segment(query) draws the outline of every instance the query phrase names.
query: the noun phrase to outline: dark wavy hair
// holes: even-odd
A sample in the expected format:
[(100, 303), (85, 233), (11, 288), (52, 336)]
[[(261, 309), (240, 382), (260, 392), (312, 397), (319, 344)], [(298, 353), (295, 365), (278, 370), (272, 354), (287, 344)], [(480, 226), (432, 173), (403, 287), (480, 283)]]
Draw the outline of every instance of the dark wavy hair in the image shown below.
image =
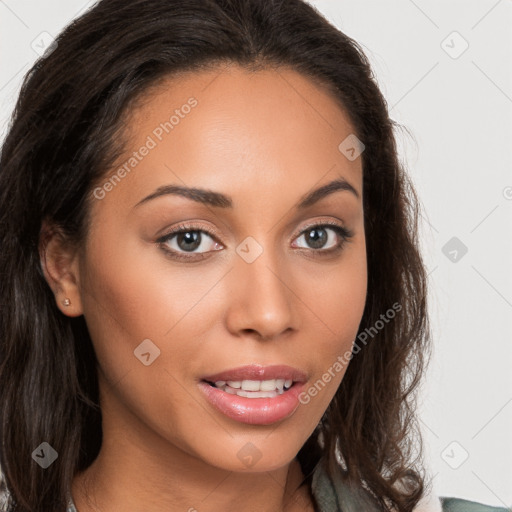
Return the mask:
[[(391, 117), (362, 47), (327, 21), (314, 7), (300, 0), (103, 0), (62, 30), (54, 49), (41, 57), (27, 73), (1, 150), (0, 171), (0, 305), (0, 462), (9, 496), (8, 511), (64, 511), (72, 478), (95, 460), (102, 442), (96, 359), (84, 317), (70, 318), (60, 313), (41, 267), (41, 236), (43, 219), (56, 226), (71, 243), (81, 245), (87, 236), (90, 193), (122, 151), (122, 116), (158, 81), (185, 71), (215, 70), (217, 65), (235, 63), (249, 70), (291, 68), (318, 84), (324, 84), (344, 109), (366, 150), (362, 153), (364, 209), (368, 270), (367, 298), (359, 332), (376, 325), (390, 305), (398, 303), (402, 309), (353, 357), (340, 385), (319, 424), (297, 455), (307, 482), (321, 457), (326, 456), (329, 475), (368, 491), (379, 510), (411, 511), (429, 487), (423, 464), (423, 442), (415, 413), (417, 389), (427, 366), (431, 340), (427, 311), (427, 276), (417, 237), (420, 201), (398, 157), (394, 129), (400, 126)], [(58, 461), (44, 471), (30, 459), (33, 451), (44, 440), (58, 451)]]

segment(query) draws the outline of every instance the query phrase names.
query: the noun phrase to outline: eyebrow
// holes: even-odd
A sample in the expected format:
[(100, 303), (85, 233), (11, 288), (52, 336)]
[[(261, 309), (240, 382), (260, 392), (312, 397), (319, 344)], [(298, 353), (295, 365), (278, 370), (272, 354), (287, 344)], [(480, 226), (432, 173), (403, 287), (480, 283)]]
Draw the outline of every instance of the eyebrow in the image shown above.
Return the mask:
[[(221, 193), (201, 188), (172, 185), (159, 186), (155, 191), (138, 202), (135, 207), (159, 197), (166, 195), (175, 195), (187, 198), (196, 202), (215, 207), (224, 208), (233, 208), (233, 198)], [(296, 207), (299, 211), (310, 206), (331, 194), (338, 191), (350, 191), (355, 197), (359, 198), (359, 194), (355, 188), (344, 178), (339, 178), (310, 192), (302, 198)]]

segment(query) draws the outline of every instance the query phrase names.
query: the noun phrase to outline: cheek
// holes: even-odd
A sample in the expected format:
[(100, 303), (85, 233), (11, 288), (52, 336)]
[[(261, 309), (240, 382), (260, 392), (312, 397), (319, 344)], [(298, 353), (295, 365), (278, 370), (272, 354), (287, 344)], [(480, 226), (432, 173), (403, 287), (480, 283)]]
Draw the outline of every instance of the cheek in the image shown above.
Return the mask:
[(321, 354), (330, 354), (331, 357), (352, 342), (356, 336), (365, 307), (367, 292), (367, 273), (366, 250), (363, 237), (351, 246), (336, 264), (325, 266), (311, 264), (306, 279), (296, 280), (302, 284), (298, 297), (303, 297), (310, 311), (311, 324), (316, 325), (319, 329), (319, 335), (322, 346)]
[(86, 260), (83, 267), (82, 289), (84, 314), (100, 365), (108, 376), (116, 381), (132, 369), (140, 370), (141, 362), (135, 353), (144, 341), (157, 357), (154, 368), (161, 366), (169, 370), (181, 380), (187, 377), (186, 368), (180, 361), (196, 361), (198, 346), (201, 342), (209, 319), (221, 313), (211, 306), (210, 301), (203, 298), (205, 294), (222, 276), (218, 270), (191, 271), (190, 267), (180, 267), (168, 261), (158, 247), (134, 236), (116, 236), (124, 228), (111, 226), (106, 222), (96, 230), (88, 243)]
[[(167, 260), (135, 237), (130, 240), (115, 237), (115, 229), (94, 232), (96, 237), (89, 242), (81, 285), (84, 314), (103, 378), (108, 379), (104, 391), (116, 386), (119, 399), (140, 417), (151, 421), (155, 431), (160, 428), (172, 430), (183, 428), (192, 421), (186, 411), (191, 410), (189, 394), (182, 391), (189, 384), (191, 371), (190, 362), (197, 358), (199, 339), (197, 333), (198, 325), (195, 306), (208, 287), (203, 275), (202, 282), (191, 282), (190, 271), (172, 272)], [(116, 400), (104, 402), (106, 410), (117, 411)]]
[[(303, 297), (307, 297), (307, 302), (311, 313), (308, 339), (312, 342), (308, 344), (306, 349), (310, 358), (313, 353), (315, 374), (302, 396), (301, 403), (316, 410), (317, 415), (321, 415), (332, 399), (341, 382), (350, 362), (353, 344), (358, 332), (365, 305), (367, 292), (367, 275), (365, 245), (361, 244), (350, 252), (339, 263), (320, 275), (309, 276), (310, 292), (303, 291)], [(316, 283), (314, 287), (310, 283)]]
[[(134, 350), (146, 339), (154, 340), (155, 345), (160, 349), (162, 332), (169, 329), (173, 315), (172, 308), (175, 302), (167, 301), (161, 295), (161, 291), (153, 282), (161, 278), (147, 259), (148, 249), (144, 249), (136, 239), (116, 235), (123, 232), (122, 228), (103, 222), (101, 229), (96, 229), (88, 242), (85, 261), (83, 265), (81, 284), (84, 315), (100, 365), (112, 379), (118, 379), (137, 364), (141, 364), (134, 354)], [(163, 307), (159, 310), (154, 305), (166, 303), (165, 316)]]

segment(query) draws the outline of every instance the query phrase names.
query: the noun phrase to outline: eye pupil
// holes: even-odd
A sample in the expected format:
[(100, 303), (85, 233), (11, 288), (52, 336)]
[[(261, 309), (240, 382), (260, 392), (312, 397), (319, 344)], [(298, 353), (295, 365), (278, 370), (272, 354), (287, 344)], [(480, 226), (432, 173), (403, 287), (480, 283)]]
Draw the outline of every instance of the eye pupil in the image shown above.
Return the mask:
[[(326, 231), (325, 229), (316, 227), (316, 228), (310, 230), (307, 235), (309, 239), (311, 239), (313, 242), (312, 246), (315, 248), (320, 248), (326, 243), (327, 239)], [(320, 232), (324, 233), (320, 235), (317, 234)]]
[[(177, 243), (180, 249), (187, 251), (192, 251), (196, 249), (200, 246), (201, 240), (201, 234), (197, 231), (190, 231), (182, 233), (177, 235)], [(181, 241), (185, 241), (188, 244), (193, 244), (192, 248), (190, 245), (182, 246)]]

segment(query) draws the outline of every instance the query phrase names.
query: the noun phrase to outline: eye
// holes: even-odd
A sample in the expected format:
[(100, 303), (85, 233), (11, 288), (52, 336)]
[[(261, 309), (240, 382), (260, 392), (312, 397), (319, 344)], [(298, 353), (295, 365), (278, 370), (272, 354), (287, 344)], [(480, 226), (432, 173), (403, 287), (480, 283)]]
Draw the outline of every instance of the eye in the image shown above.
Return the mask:
[(300, 246), (298, 248), (311, 249), (315, 252), (329, 253), (341, 250), (344, 245), (352, 238), (353, 233), (341, 225), (328, 223), (321, 223), (308, 226), (296, 240), (304, 239), (306, 246)]
[(174, 258), (179, 259), (189, 259), (201, 255), (201, 259), (204, 254), (215, 250), (219, 250), (224, 247), (216, 241), (214, 234), (207, 230), (191, 225), (185, 225), (181, 224), (172, 231), (161, 237), (157, 241), (168, 254)]
[[(156, 242), (161, 246), (163, 251), (170, 257), (177, 260), (186, 260), (190, 261), (204, 259), (209, 252), (220, 250), (225, 247), (217, 241), (213, 232), (192, 224), (181, 224), (168, 233), (159, 238)], [(305, 249), (317, 255), (328, 255), (341, 251), (344, 246), (353, 236), (353, 232), (336, 223), (324, 223), (308, 225), (295, 240), (305, 239), (306, 246), (292, 245), (301, 249)]]

